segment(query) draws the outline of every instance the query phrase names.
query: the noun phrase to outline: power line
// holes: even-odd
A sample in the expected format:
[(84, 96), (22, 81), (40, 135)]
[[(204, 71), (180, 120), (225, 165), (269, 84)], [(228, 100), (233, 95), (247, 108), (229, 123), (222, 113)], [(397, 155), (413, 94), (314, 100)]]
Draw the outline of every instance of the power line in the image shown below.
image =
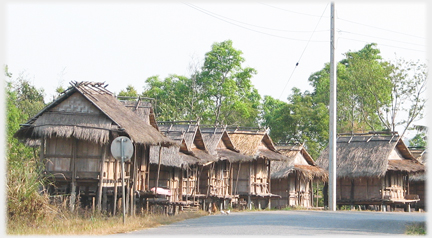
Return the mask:
[[(407, 50), (421, 52), (427, 53), (425, 52), (427, 51), (423, 50), (412, 49), (410, 48), (400, 47), (392, 45), (383, 44), (379, 43), (378, 45), (380, 46), (384, 46), (396, 48)], [(371, 42), (363, 40), (352, 39), (350, 38), (343, 37), (339, 37), (337, 38), (342, 39), (354, 41), (366, 43), (371, 43)]]
[(420, 46), (425, 47), (425, 45), (421, 44), (417, 44), (409, 42), (401, 41), (396, 40), (392, 39), (385, 38), (374, 36), (361, 34), (347, 31), (339, 30), (338, 32), (342, 33), (346, 33), (356, 35), (369, 37), (373, 37), (373, 38), (385, 40), (397, 42), (407, 44)]
[(287, 86), (293, 75), (295, 70), (299, 64), (302, 57), (309, 44), (310, 40), (312, 39), (313, 35), (321, 20), (327, 8), (328, 4), (327, 4), (325, 8), (314, 29), (314, 30), (311, 35), (308, 42), (307, 43), (296, 64), (290, 76), (285, 85), (279, 98), (279, 101), (282, 96)]
[[(425, 37), (416, 36), (414, 35), (401, 32), (388, 29), (380, 27), (370, 25), (354, 21), (337, 17), (338, 20), (345, 21), (351, 23), (360, 25), (368, 27), (386, 31), (398, 34), (400, 34), (408, 36), (417, 38), (426, 39)], [(260, 4), (273, 8), (288, 12), (290, 12), (303, 15), (315, 17), (320, 17), (320, 16), (312, 14), (304, 13), (293, 11), (278, 7), (263, 3), (260, 3)]]
[[(199, 8), (204, 11), (208, 12), (212, 14), (229, 20), (254, 27), (268, 30), (285, 32), (298, 33), (308, 33), (313, 32), (313, 31), (291, 30), (282, 29), (278, 29), (261, 26), (256, 25), (244, 22), (227, 17), (204, 9), (195, 5), (194, 6), (198, 8)], [(316, 32), (327, 32), (330, 30), (321, 30), (319, 31), (315, 31)], [(191, 3), (190, 5), (192, 5)]]
[(348, 22), (355, 24), (362, 25), (364, 26), (373, 28), (390, 32), (404, 35), (417, 38), (426, 39), (423, 37), (417, 36), (401, 32), (396, 31), (383, 28), (369, 25), (353, 21), (341, 18), (337, 18), (340, 20)]
[[(262, 34), (279, 38), (291, 40), (296, 41), (307, 41), (307, 40), (292, 38), (272, 34), (256, 30), (240, 25), (226, 20), (209, 11), (188, 3), (183, 3), (186, 5), (205, 14), (220, 20), (225, 22), (236, 26), (245, 29)], [(311, 41), (314, 42), (328, 42), (326, 41)]]
[(288, 12), (294, 13), (297, 14), (309, 16), (318, 17), (322, 18), (322, 16), (316, 15), (305, 13), (298, 12), (290, 10), (289, 10), (282, 8), (274, 6), (264, 3), (259, 2), (261, 3), (260, 4), (273, 8)]

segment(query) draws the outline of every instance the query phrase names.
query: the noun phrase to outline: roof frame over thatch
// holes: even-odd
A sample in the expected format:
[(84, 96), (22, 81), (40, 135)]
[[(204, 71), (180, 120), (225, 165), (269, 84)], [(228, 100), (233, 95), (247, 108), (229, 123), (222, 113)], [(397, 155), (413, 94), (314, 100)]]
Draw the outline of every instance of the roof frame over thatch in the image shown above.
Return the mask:
[[(398, 134), (394, 132), (388, 134), (372, 132), (374, 133), (352, 134), (339, 136), (337, 139), (337, 176), (354, 178), (359, 177), (381, 177), (385, 175), (388, 170), (402, 171), (410, 173), (415, 173), (424, 171), (424, 166), (417, 162)], [(317, 164), (323, 168), (328, 170), (328, 146), (321, 154), (317, 160)], [(401, 156), (402, 161), (391, 160), (390, 157), (394, 150)]]
[(148, 124), (152, 125), (155, 129), (159, 130), (152, 104), (156, 100), (152, 98), (138, 96), (138, 97), (121, 96), (117, 96), (117, 99), (125, 105), (125, 107), (129, 108)]
[[(69, 88), (62, 93), (62, 95), (21, 126), (21, 127), (14, 135), (21, 140), (30, 139), (37, 140), (41, 138), (54, 136), (63, 137), (73, 137), (79, 139), (92, 141), (101, 144), (105, 144), (109, 142), (111, 132), (115, 132), (119, 135), (125, 135), (130, 137), (134, 143), (141, 144), (146, 146), (153, 145), (171, 146), (176, 144), (174, 141), (164, 136), (154, 128), (142, 120), (134, 113), (117, 100), (111, 92), (106, 89), (107, 85), (97, 82), (71, 82)], [(62, 109), (57, 107), (67, 100), (71, 100), (72, 96), (84, 102), (90, 110), (89, 112), (77, 112), (78, 109), (70, 102), (71, 108)]]
[[(281, 154), (282, 154), (288, 158), (282, 161), (276, 161), (271, 163), (271, 178), (276, 179), (285, 178), (295, 171), (296, 171), (305, 177), (311, 179), (319, 179), (327, 182), (328, 176), (328, 172), (316, 165), (313, 159), (310, 155), (305, 148), (303, 144), (278, 143), (276, 146)], [(295, 161), (296, 157), (300, 155), (306, 160), (307, 164), (296, 164)]]
[[(241, 154), (239, 150), (235, 148), (234, 144), (233, 144), (229, 135), (226, 130), (226, 126), (211, 126), (207, 125), (203, 126), (200, 125), (200, 127), (204, 141), (210, 153), (218, 157), (219, 160), (228, 160), (229, 162), (242, 161), (248, 161), (253, 159), (254, 157)], [(224, 147), (220, 147), (221, 143), (222, 143)]]
[(260, 128), (231, 127), (226, 127), (226, 130), (231, 139), (232, 143), (234, 144), (236, 149), (240, 151), (244, 155), (251, 156), (251, 160), (259, 158), (265, 158), (271, 160), (283, 160), (287, 158), (279, 153), (276, 149), (272, 140), (268, 134), (268, 129)]
[(168, 122), (158, 122), (159, 127), (161, 132), (165, 135), (172, 139), (181, 143), (180, 149), (179, 153), (181, 153), (193, 156), (198, 159), (198, 164), (205, 164), (217, 161), (217, 157), (211, 154), (208, 150), (204, 141), (198, 122), (190, 121), (170, 121)]

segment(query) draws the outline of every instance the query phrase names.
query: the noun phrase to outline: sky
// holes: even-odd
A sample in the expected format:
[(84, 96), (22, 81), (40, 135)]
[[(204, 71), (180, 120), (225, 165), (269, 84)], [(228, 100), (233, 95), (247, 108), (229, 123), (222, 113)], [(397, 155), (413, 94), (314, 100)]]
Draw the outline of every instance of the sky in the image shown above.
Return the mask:
[[(203, 65), (205, 53), (209, 52), (213, 43), (232, 39), (234, 48), (242, 51), (245, 61), (242, 66), (256, 68), (257, 74), (251, 79), (261, 96), (268, 95), (286, 102), (293, 87), (312, 91), (307, 79), (311, 74), (321, 70), (330, 59), (330, 1), (186, 1), (182, 2), (166, 1), (109, 1), (103, 2), (37, 1), (7, 1), (4, 6), (5, 16), (4, 40), (5, 44), (5, 61), (14, 77), (21, 74), (28, 78), (37, 88), (45, 90), (46, 101), (51, 101), (57, 87), (67, 88), (70, 81), (89, 81), (106, 82), (110, 91), (117, 93), (131, 85), (140, 93), (144, 90), (146, 78), (157, 75), (162, 79), (172, 74), (191, 76), (190, 65)], [(426, 43), (427, 31), (427, 1), (335, 1), (336, 17), (336, 61), (342, 60), (345, 52), (361, 50), (368, 43), (377, 43), (383, 59), (395, 61), (396, 57), (428, 63)]]

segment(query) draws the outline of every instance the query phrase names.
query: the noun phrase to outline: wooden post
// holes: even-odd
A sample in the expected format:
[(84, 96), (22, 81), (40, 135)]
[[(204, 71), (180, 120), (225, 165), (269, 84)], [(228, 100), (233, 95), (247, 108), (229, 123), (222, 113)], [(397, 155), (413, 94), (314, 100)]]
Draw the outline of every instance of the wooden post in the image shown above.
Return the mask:
[(268, 160), (267, 167), (268, 174), (267, 175), (267, 183), (268, 193), (270, 193), (270, 194), (268, 202), (268, 208), (271, 209), (271, 173), (270, 168), (271, 168), (270, 164), (271, 162), (272, 161)]
[(114, 187), (113, 204), (113, 216), (117, 215), (116, 214), (117, 206), (118, 188), (118, 160), (115, 160), (114, 163)]
[(102, 210), (102, 196), (103, 178), (103, 173), (105, 168), (105, 164), (106, 150), (107, 146), (103, 144), (102, 151), (101, 163), (100, 168), (99, 183), (97, 195), (97, 210), (100, 211)]
[(159, 180), (160, 172), (161, 162), (161, 158), (162, 146), (160, 146), (159, 151), (159, 157), (158, 166), (157, 175), (156, 182), (155, 191), (155, 195), (157, 195), (157, 189)]
[(71, 170), (71, 191), (69, 207), (71, 212), (74, 211), (75, 207), (76, 197), (76, 166), (75, 166), (77, 154), (77, 147), (78, 143), (77, 139), (73, 138), (72, 141), (72, 151)]
[(131, 173), (133, 174), (129, 175), (132, 177), (131, 191), (130, 196), (131, 204), (130, 209), (131, 209), (130, 213), (134, 218), (135, 214), (135, 193), (137, 190), (137, 169), (138, 171), (137, 164), (137, 149), (134, 142), (134, 144), (134, 155), (131, 168)]

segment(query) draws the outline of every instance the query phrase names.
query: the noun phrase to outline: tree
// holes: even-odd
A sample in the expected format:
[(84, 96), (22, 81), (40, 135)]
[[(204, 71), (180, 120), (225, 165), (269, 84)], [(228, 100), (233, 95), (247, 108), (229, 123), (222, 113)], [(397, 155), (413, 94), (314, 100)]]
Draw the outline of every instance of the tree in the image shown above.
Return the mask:
[(149, 77), (146, 81), (147, 86), (142, 95), (146, 97), (156, 98), (155, 110), (159, 120), (196, 120), (200, 115), (206, 103), (201, 93), (197, 92), (198, 88), (193, 80), (183, 76), (175, 75), (171, 75), (161, 81), (158, 76)]
[(305, 143), (305, 146), (313, 158), (317, 158), (321, 150), (327, 145), (329, 120), (328, 109), (324, 103), (315, 103), (312, 95), (307, 90), (305, 93), (301, 93), (299, 89), (293, 87), (292, 94), (288, 99), (290, 102), (286, 103), (268, 96), (264, 97), (263, 110), (263, 116), (264, 120), (263, 125), (270, 127), (270, 135), (275, 142), (284, 142)]
[(426, 133), (422, 132), (421, 132), (417, 134), (416, 134), (413, 138), (409, 140), (409, 146), (412, 147), (418, 147), (427, 148), (427, 146)]
[[(390, 100), (391, 90), (391, 85), (388, 79), (389, 72), (388, 63), (381, 60), (380, 51), (376, 48), (376, 44), (367, 44), (364, 48), (357, 52), (348, 52), (345, 54), (346, 58), (340, 61), (337, 66), (337, 88), (338, 92), (337, 96), (338, 128), (338, 132), (360, 132), (372, 130), (381, 130), (384, 128), (377, 114), (377, 108), (381, 107), (388, 104)], [(323, 69), (313, 74), (309, 78), (310, 83), (314, 88), (313, 97), (316, 102), (321, 102), (329, 106), (329, 66), (327, 63)]]
[(43, 166), (38, 159), (38, 150), (26, 146), (13, 137), (14, 133), (19, 129), (21, 123), (25, 122), (45, 106), (43, 99), (43, 91), (39, 90), (32, 86), (22, 72), (15, 82), (12, 78), (12, 74), (5, 69), (6, 75), (10, 80), (6, 82), (7, 86), (6, 88), (7, 138), (7, 182), (6, 186), (7, 190), (7, 209), (8, 219), (14, 222), (33, 221), (45, 217), (49, 213), (46, 207), (48, 204), (48, 198), (40, 195), (39, 190), (44, 181), (41, 177), (41, 170)]
[(196, 120), (199, 118), (202, 124), (224, 124), (244, 126), (258, 126), (260, 103), (261, 97), (252, 84), (250, 79), (257, 72), (251, 68), (242, 68), (241, 64), (245, 61), (240, 50), (234, 49), (230, 40), (219, 43), (214, 43), (210, 52), (206, 53), (204, 65), (199, 69), (196, 65), (191, 65), (191, 76), (187, 77), (178, 75), (171, 75), (163, 80), (156, 76), (151, 77), (146, 80), (146, 86), (142, 96), (156, 98), (156, 103), (155, 110), (160, 120)]
[[(237, 124), (247, 126), (257, 125), (257, 120), (260, 102), (261, 97), (258, 92), (253, 86), (250, 80), (257, 70), (249, 67), (243, 68), (241, 64), (246, 60), (242, 56), (242, 51), (233, 48), (231, 39), (223, 42), (213, 44), (210, 52), (206, 53), (203, 67), (197, 78), (197, 84), (201, 86), (203, 92), (211, 101), (205, 113), (209, 116), (204, 121), (214, 124)], [(215, 116), (210, 116), (212, 114)]]
[[(391, 70), (389, 77), (389, 81), (391, 85), (391, 98), (388, 104), (377, 106), (378, 115), (381, 121), (388, 129), (388, 130), (395, 131), (397, 126), (403, 125), (403, 130), (401, 134), (402, 137), (409, 128), (413, 122), (423, 117), (423, 113), (426, 101), (426, 95), (425, 95), (427, 80), (427, 65), (419, 62), (407, 61), (400, 59), (396, 59), (396, 61), (388, 66)], [(401, 120), (401, 117), (406, 118)]]
[(127, 90), (121, 90), (118, 95), (119, 96), (129, 98), (129, 97), (132, 98), (136, 98), (138, 97), (138, 93), (136, 89), (131, 85), (128, 85), (126, 89)]

